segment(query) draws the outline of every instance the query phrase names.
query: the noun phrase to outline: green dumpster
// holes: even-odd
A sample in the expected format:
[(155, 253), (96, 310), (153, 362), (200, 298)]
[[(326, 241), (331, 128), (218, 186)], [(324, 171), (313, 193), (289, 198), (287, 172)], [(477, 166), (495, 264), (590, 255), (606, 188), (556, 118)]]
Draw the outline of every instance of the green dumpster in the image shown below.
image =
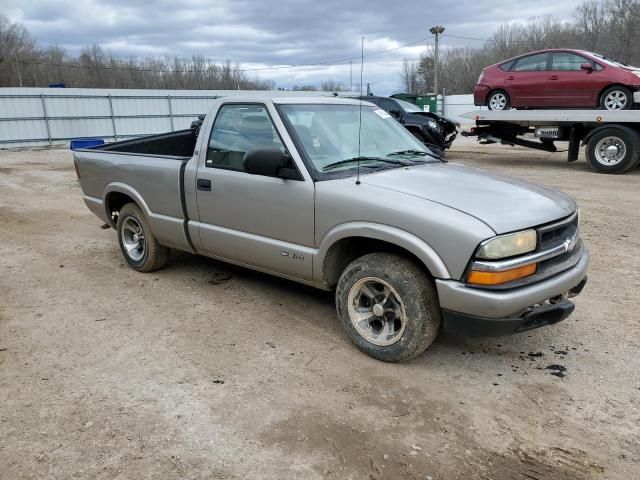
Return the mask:
[(394, 98), (407, 101), (416, 105), (423, 109), (424, 111), (437, 113), (437, 94), (425, 94), (421, 95), (413, 94), (395, 94), (390, 97)]

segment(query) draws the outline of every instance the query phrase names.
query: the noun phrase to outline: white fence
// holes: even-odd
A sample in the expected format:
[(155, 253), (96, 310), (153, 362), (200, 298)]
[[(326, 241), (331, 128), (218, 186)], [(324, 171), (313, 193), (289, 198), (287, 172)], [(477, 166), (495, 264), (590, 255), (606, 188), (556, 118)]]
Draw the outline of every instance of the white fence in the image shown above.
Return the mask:
[(458, 122), (464, 126), (473, 124), (473, 121), (466, 118), (460, 117), (461, 114), (476, 110), (483, 110), (487, 107), (478, 107), (474, 106), (473, 94), (467, 95), (450, 95), (445, 97), (444, 106), (444, 114), (446, 117)]
[(11, 88), (0, 88), (0, 148), (10, 148), (30, 146), (48, 146), (67, 143), (74, 138), (101, 138), (113, 140), (188, 128), (191, 122), (200, 114), (207, 113), (214, 99), (224, 96), (262, 96), (266, 93), (271, 96), (333, 96), (331, 92), (252, 91), (222, 90), (209, 91), (161, 90)]
[[(0, 148), (8, 148), (65, 144), (74, 138), (103, 138), (108, 141), (187, 128), (197, 115), (208, 112), (213, 100), (222, 96), (239, 96), (244, 97), (269, 95), (274, 96), (334, 96), (329, 92), (206, 90), (139, 90), (105, 89), (7, 88), (0, 88)], [(444, 97), (444, 114), (467, 125), (469, 120), (459, 119), (458, 114), (474, 109), (472, 95), (456, 95)], [(438, 111), (443, 107), (439, 100)], [(345, 91), (344, 96), (352, 95)]]

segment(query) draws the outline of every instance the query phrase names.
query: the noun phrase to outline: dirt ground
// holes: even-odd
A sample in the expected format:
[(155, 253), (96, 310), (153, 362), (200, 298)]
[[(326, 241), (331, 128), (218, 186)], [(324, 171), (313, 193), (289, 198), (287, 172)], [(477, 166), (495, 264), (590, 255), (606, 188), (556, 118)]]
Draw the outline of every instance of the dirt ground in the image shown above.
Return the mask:
[(408, 364), (385, 364), (359, 353), (339, 326), (330, 294), (188, 254), (174, 253), (166, 269), (148, 275), (125, 268), (113, 230), (101, 230), (99, 220), (84, 206), (68, 150), (0, 151), (0, 479), (36, 478), (156, 479), (525, 479), (640, 478), (640, 318), (638, 296), (640, 285), (640, 169), (620, 177), (592, 174), (583, 160), (567, 165), (563, 156), (495, 146), (479, 146), (462, 139), (448, 155), (449, 160), (531, 179), (563, 190), (576, 197), (581, 206), (583, 235), (593, 255), (588, 285), (576, 302), (576, 312), (562, 324), (511, 337), (475, 339), (442, 334), (427, 352)]

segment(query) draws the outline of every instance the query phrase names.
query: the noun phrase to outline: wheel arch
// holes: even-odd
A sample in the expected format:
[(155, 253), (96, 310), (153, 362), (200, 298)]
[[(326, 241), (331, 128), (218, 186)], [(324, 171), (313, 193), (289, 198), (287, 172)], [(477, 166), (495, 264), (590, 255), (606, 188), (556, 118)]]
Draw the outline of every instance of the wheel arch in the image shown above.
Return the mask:
[(602, 96), (606, 90), (607, 90), (613, 87), (623, 87), (631, 92), (633, 97), (633, 88), (632, 88), (625, 84), (620, 82), (612, 82), (603, 87), (598, 93), (597, 100), (597, 106), (600, 106), (602, 98)]
[(105, 188), (103, 196), (108, 222), (115, 229), (116, 224), (113, 213), (119, 211), (126, 203), (135, 203), (148, 216), (150, 211), (146, 203), (140, 194), (134, 189), (128, 185), (119, 182), (115, 182), (108, 185)]
[(324, 238), (320, 245), (319, 251), (314, 263), (315, 281), (321, 287), (330, 289), (336, 284), (341, 273), (348, 264), (359, 256), (376, 251), (387, 251), (399, 253), (412, 259), (432, 277), (437, 278), (450, 278), (450, 274), (444, 262), (431, 246), (411, 233), (396, 228), (383, 225), (356, 222), (351, 224), (338, 226), (331, 230)]

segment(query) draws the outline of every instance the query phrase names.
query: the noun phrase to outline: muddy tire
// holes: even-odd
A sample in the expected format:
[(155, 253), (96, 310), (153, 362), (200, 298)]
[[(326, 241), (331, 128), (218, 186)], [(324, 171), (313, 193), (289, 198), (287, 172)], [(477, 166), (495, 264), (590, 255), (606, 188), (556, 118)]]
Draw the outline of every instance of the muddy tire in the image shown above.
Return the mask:
[(169, 253), (169, 248), (160, 245), (152, 233), (149, 223), (146, 217), (139, 207), (133, 203), (128, 203), (122, 207), (119, 213), (117, 223), (117, 236), (122, 253), (129, 266), (140, 272), (150, 272), (162, 268), (166, 263)]
[(441, 313), (435, 286), (430, 276), (411, 260), (396, 254), (380, 252), (365, 255), (355, 260), (345, 268), (340, 277), (336, 289), (336, 306), (339, 319), (356, 346), (365, 353), (379, 360), (390, 362), (396, 362), (408, 360), (420, 354), (430, 346), (436, 337), (441, 324)]

